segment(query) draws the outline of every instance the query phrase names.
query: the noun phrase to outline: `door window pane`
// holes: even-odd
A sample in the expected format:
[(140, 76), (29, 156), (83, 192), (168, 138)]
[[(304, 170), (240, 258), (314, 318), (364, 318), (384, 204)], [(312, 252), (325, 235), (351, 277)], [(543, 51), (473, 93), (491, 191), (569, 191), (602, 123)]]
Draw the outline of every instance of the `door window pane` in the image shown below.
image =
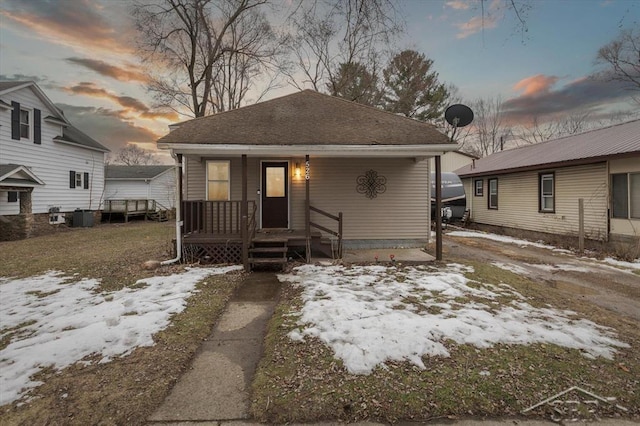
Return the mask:
[(285, 168), (281, 167), (266, 167), (266, 197), (285, 197), (285, 179), (286, 177), (285, 172)]

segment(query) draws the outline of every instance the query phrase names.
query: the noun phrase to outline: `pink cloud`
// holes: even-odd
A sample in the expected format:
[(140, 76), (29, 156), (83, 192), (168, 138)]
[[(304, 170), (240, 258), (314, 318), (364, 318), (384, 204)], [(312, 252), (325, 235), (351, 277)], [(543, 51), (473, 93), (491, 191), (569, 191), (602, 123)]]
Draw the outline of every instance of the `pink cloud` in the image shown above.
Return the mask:
[(446, 6), (456, 10), (466, 10), (470, 8), (470, 4), (468, 1), (460, 0), (452, 0), (446, 2), (445, 5)]
[(522, 91), (524, 96), (533, 96), (544, 93), (548, 93), (553, 85), (557, 82), (559, 78), (555, 76), (546, 76), (542, 74), (538, 74), (521, 80), (514, 85), (514, 89), (517, 90)]

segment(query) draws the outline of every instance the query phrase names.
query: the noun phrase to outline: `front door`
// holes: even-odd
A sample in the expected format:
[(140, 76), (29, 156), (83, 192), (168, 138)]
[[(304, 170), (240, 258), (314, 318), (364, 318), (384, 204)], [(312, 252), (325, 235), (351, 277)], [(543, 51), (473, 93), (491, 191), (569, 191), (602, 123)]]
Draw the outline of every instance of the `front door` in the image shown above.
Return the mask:
[(262, 228), (288, 228), (289, 224), (288, 212), (289, 208), (288, 197), (288, 162), (262, 162), (262, 186), (261, 191), (262, 211)]

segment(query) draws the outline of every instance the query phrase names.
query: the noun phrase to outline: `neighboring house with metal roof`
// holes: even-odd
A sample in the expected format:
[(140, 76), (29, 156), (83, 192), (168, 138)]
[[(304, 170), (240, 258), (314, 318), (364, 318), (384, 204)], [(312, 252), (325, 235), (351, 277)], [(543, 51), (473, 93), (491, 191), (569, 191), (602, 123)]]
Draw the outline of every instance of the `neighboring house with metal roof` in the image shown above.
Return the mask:
[(463, 180), (467, 196), (467, 206), (471, 211), (471, 219), (476, 223), (560, 235), (577, 236), (579, 229), (579, 198), (584, 202), (584, 231), (587, 238), (598, 240), (637, 240), (640, 236), (640, 119), (625, 123), (520, 148), (499, 152), (478, 160), (455, 171)]
[[(300, 253), (310, 257), (314, 238), (337, 240), (338, 253), (341, 247), (416, 247), (426, 245), (430, 236), (429, 158), (456, 150), (457, 146), (432, 125), (310, 90), (303, 91), (238, 109), (171, 125), (171, 133), (158, 140), (158, 148), (168, 149), (183, 167), (182, 211), (184, 246), (193, 246), (213, 259), (232, 246), (251, 252), (243, 254), (244, 265), (258, 263), (266, 250), (256, 246), (261, 236), (279, 234), (285, 245), (301, 247)], [(245, 239), (239, 238), (245, 231), (249, 234)]]
[(0, 240), (18, 239), (53, 231), (58, 226), (67, 222), (77, 209), (99, 213), (104, 184), (104, 159), (108, 149), (71, 125), (62, 112), (33, 81), (1, 81), (0, 86)]
[(176, 185), (175, 166), (169, 165), (106, 165), (105, 170), (105, 183), (104, 200), (150, 200), (155, 201), (156, 209), (170, 210), (175, 207), (176, 196), (175, 191)]

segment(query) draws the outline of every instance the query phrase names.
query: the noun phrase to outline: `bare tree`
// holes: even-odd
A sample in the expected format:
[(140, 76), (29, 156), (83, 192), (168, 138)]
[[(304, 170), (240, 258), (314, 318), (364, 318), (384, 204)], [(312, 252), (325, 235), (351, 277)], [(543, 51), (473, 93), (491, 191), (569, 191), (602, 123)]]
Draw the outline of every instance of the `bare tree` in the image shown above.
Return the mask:
[(592, 128), (591, 121), (591, 111), (582, 111), (557, 119), (545, 120), (538, 116), (534, 116), (528, 125), (524, 125), (517, 135), (518, 139), (525, 144), (534, 144), (562, 137), (580, 133)]
[[(640, 31), (637, 29), (622, 30), (616, 39), (599, 49), (596, 59), (596, 64), (604, 65), (608, 68), (605, 72), (600, 73), (600, 77), (608, 80), (629, 83), (629, 90), (640, 91)], [(636, 99), (640, 103), (640, 98)]]
[[(228, 35), (228, 45), (232, 47), (229, 51), (225, 52), (214, 67), (211, 95), (211, 103), (214, 113), (238, 108), (247, 100), (247, 95), (251, 90), (254, 95), (252, 101), (256, 102), (263, 98), (269, 91), (279, 86), (280, 71), (286, 55), (282, 41), (273, 30), (264, 13), (256, 10), (252, 10), (240, 16), (229, 26)], [(260, 82), (262, 87), (257, 87)]]
[(404, 50), (394, 56), (383, 71), (384, 81), (384, 99), (383, 106), (388, 111), (402, 114), (407, 117), (415, 118), (422, 121), (435, 120), (442, 117), (449, 98), (449, 93), (445, 84), (439, 82), (438, 73), (433, 70), (433, 60), (427, 59), (425, 55), (413, 50)]
[(344, 92), (344, 85), (353, 83), (342, 77), (342, 64), (348, 67), (352, 64), (361, 64), (371, 73), (378, 69), (384, 55), (389, 48), (394, 37), (402, 30), (393, 0), (337, 0), (333, 1), (313, 0), (306, 1), (300, 0), (289, 20), (293, 35), (290, 46), (294, 59), (292, 68), (288, 72), (289, 83), (300, 89), (311, 86), (316, 91), (327, 91), (333, 95)]
[(130, 144), (123, 148), (118, 151), (115, 162), (119, 164), (128, 165), (149, 165), (158, 164), (158, 162), (155, 158), (153, 153), (149, 151), (142, 149), (135, 145)]
[(261, 55), (252, 50), (242, 51), (233, 41), (232, 27), (241, 19), (253, 10), (265, 4), (268, 0), (160, 0), (156, 2), (137, 2), (133, 8), (133, 14), (140, 37), (138, 45), (148, 66), (150, 81), (147, 88), (154, 96), (158, 104), (169, 107), (180, 113), (187, 109), (194, 117), (201, 117), (213, 111), (211, 92), (213, 88), (216, 67), (226, 54)]
[(469, 134), (462, 142), (460, 149), (480, 157), (484, 157), (504, 149), (504, 144), (512, 135), (511, 128), (505, 124), (502, 101), (500, 97), (494, 98), (490, 97), (485, 99), (481, 98), (472, 103), (472, 109), (474, 112), (474, 120), (469, 129)]

